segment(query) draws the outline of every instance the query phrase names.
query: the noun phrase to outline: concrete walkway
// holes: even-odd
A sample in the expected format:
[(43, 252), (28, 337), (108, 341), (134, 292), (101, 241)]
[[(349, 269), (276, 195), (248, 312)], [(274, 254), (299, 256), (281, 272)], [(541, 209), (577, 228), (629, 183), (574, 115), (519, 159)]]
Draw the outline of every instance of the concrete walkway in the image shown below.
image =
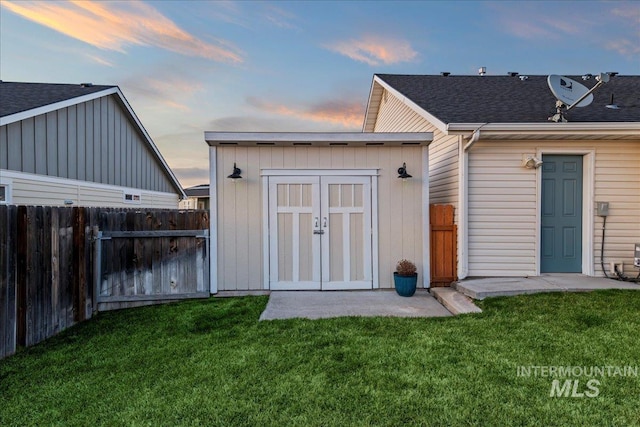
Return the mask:
[(479, 307), (474, 304), (470, 298), (450, 287), (432, 287), (429, 292), (454, 315), (473, 313), (481, 313), (482, 311)]
[(549, 292), (571, 291), (576, 292), (609, 289), (625, 289), (640, 290), (640, 284), (609, 279), (585, 276), (580, 274), (546, 274), (541, 276), (521, 278), (513, 277), (489, 278), (477, 278), (465, 279), (454, 284), (453, 287), (458, 291), (471, 298), (481, 300), (488, 297), (503, 296)]
[(377, 316), (404, 317), (436, 317), (453, 316), (450, 312), (430, 295), (427, 289), (418, 289), (413, 297), (401, 297), (393, 290), (357, 291), (272, 291), (267, 305), (259, 320), (267, 320), (297, 318), (313, 319), (352, 316), (372, 317)]

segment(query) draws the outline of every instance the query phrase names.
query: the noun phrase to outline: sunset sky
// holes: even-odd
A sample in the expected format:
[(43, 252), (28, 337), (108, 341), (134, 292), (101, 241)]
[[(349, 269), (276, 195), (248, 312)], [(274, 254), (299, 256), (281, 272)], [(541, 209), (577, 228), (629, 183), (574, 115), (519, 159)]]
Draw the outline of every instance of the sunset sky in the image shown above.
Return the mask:
[(434, 74), (447, 70), (454, 74), (476, 74), (479, 66), (485, 66), (489, 75), (503, 75), (512, 70), (525, 74), (580, 74), (614, 70), (622, 74), (640, 74), (640, 3), (630, 1), (492, 2), (458, 1), (438, 2), (288, 1), (146, 1), (90, 2), (0, 1), (0, 79), (8, 81), (118, 85), (184, 187), (208, 182), (208, 154), (203, 131), (360, 131), (373, 73)]

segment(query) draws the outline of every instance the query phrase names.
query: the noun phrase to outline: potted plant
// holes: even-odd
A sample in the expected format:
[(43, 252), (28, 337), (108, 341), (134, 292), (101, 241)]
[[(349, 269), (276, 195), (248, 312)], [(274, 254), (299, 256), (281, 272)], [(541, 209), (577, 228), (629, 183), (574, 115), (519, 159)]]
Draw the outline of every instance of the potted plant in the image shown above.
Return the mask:
[(417, 285), (417, 276), (416, 267), (414, 263), (406, 259), (402, 259), (397, 263), (396, 270), (394, 273), (394, 283), (396, 292), (401, 296), (410, 297), (415, 293)]

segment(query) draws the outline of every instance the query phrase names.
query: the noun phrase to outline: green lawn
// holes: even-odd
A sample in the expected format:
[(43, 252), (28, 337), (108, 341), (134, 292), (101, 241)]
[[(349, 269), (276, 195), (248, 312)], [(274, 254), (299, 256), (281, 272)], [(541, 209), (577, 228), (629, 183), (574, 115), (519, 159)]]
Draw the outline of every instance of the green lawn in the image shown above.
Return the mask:
[[(481, 302), (483, 314), (433, 319), (351, 318), (257, 322), (268, 298), (262, 297), (202, 300), (98, 314), (95, 318), (43, 343), (0, 362), (0, 426), (44, 425), (207, 425), (246, 426), (443, 425), (586, 425), (603, 426), (640, 425), (640, 377), (598, 377), (598, 397), (549, 397), (553, 378), (518, 376), (518, 366), (640, 366), (640, 291), (603, 291), (591, 293), (559, 293), (492, 299)], [(588, 377), (578, 378), (580, 392), (585, 391)]]

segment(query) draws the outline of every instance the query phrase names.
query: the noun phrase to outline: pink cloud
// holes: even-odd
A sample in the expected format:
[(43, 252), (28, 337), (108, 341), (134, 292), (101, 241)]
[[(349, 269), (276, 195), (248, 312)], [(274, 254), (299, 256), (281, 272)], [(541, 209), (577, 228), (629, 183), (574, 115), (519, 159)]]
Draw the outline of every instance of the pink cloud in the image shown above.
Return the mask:
[(151, 46), (190, 56), (202, 57), (223, 62), (239, 63), (243, 61), (241, 53), (222, 42), (215, 44), (205, 42), (183, 30), (151, 6), (139, 1), (108, 3), (75, 0), (67, 3), (33, 1), (23, 2), (4, 1), (0, 4), (10, 11), (30, 20), (55, 30), (68, 36), (102, 49), (118, 51), (124, 53), (126, 47), (132, 45)]
[(271, 113), (285, 116), (294, 117), (299, 119), (338, 124), (346, 128), (361, 128), (364, 114), (364, 107), (358, 102), (347, 100), (339, 100), (323, 102), (312, 105), (308, 107), (298, 108), (294, 108), (284, 105), (271, 103), (254, 97), (250, 97), (246, 99), (249, 104), (261, 110)]
[(280, 8), (273, 6), (268, 6), (265, 15), (266, 20), (275, 26), (280, 28), (294, 30), (300, 29), (293, 23), (297, 17), (293, 14)]
[(622, 39), (618, 40), (612, 41), (606, 44), (606, 48), (617, 52), (622, 55), (626, 55), (629, 56), (633, 55), (640, 54), (640, 46), (637, 41), (633, 42), (627, 39)]
[(90, 59), (92, 61), (101, 65), (107, 66), (110, 67), (114, 67), (114, 64), (101, 57), (94, 55), (89, 55), (89, 54), (85, 56)]
[(418, 55), (406, 40), (397, 39), (373, 35), (368, 35), (360, 38), (337, 42), (325, 45), (327, 49), (334, 51), (357, 61), (364, 62), (370, 65), (375, 66), (381, 63), (390, 64), (401, 62), (407, 62), (412, 60)]

